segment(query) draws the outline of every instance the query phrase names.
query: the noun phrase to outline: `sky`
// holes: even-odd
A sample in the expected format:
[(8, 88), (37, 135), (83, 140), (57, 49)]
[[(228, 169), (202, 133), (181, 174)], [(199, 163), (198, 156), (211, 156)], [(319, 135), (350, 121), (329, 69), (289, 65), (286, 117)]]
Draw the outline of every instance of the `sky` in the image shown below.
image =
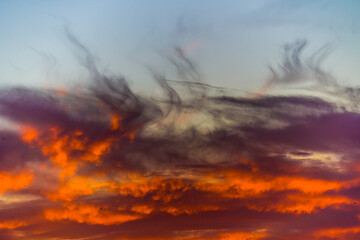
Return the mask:
[(110, 1), (78, 0), (74, 1), (14, 0), (0, 3), (0, 239), (147, 240), (211, 240), (360, 239), (360, 151), (360, 90), (359, 85), (360, 41), (360, 3), (354, 0), (338, 1), (334, 0), (182, 1)]

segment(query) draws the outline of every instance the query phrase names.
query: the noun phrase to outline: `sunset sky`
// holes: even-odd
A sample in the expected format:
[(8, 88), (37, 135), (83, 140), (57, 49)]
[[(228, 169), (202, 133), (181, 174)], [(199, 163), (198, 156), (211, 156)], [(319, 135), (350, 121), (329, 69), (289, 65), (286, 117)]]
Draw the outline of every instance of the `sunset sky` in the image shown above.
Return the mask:
[(66, 0), (60, 1), (30, 0), (0, 1), (0, 240), (169, 240), (247, 240), (360, 239), (360, 76), (360, 1), (345, 0), (174, 1)]

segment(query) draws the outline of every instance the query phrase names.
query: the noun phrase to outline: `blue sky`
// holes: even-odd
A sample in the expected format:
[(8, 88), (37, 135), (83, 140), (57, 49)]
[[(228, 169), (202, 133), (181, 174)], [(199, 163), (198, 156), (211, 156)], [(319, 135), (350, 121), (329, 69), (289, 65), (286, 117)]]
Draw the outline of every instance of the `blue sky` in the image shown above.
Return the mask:
[(66, 39), (64, 29), (66, 25), (96, 56), (100, 69), (109, 74), (120, 74), (125, 76), (136, 89), (148, 91), (155, 84), (148, 72), (147, 67), (153, 68), (172, 79), (178, 79), (163, 57), (171, 53), (174, 46), (186, 47), (196, 42), (198, 47), (190, 52), (188, 57), (194, 60), (204, 80), (210, 84), (247, 91), (251, 91), (261, 86), (269, 74), (268, 65), (275, 65), (280, 59), (281, 46), (299, 39), (306, 39), (309, 43), (305, 53), (310, 54), (325, 44), (329, 43), (336, 47), (324, 63), (324, 69), (330, 69), (339, 81), (357, 85), (360, 74), (359, 66), (360, 48), (360, 17), (358, 13), (360, 9), (360, 3), (354, 0), (340, 1), (333, 0), (303, 1), (266, 0), (250, 1), (167, 1), (163, 0), (151, 1), (140, 0), (134, 1), (121, 1), (109, 0), (97, 1), (91, 0), (61, 1), (31, 0), (25, 1), (0, 1), (0, 85), (33, 85), (47, 87), (65, 87), (70, 83), (85, 82), (87, 77), (86, 71), (80, 67), (70, 43)]

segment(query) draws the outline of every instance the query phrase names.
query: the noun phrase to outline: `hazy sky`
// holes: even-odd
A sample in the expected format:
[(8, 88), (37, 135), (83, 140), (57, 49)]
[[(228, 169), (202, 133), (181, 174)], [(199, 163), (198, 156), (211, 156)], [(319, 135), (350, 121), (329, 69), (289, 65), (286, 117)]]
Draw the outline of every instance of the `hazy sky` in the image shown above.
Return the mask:
[(0, 58), (1, 84), (13, 84), (39, 85), (44, 87), (63, 86), (67, 83), (86, 79), (85, 71), (81, 68), (63, 30), (66, 26), (97, 58), (97, 62), (101, 69), (110, 74), (122, 74), (131, 82), (136, 89), (146, 90), (154, 84), (148, 72), (147, 67), (153, 68), (172, 79), (176, 79), (163, 57), (172, 54), (174, 46), (186, 47), (196, 45), (187, 55), (196, 63), (203, 80), (214, 85), (250, 91), (259, 87), (269, 75), (268, 66), (277, 64), (282, 46), (300, 39), (306, 39), (309, 43), (305, 53), (310, 55), (325, 44), (332, 44), (334, 50), (324, 62), (324, 68), (329, 69), (339, 80), (357, 84), (360, 74), (359, 65), (360, 18), (359, 12), (360, 4), (357, 0), (338, 1), (334, 0), (302, 1), (297, 0), (287, 1), (269, 0), (247, 1), (160, 1), (77, 0), (73, 1), (68, 0), (58, 1), (35, 0), (23, 1), (0, 1)]

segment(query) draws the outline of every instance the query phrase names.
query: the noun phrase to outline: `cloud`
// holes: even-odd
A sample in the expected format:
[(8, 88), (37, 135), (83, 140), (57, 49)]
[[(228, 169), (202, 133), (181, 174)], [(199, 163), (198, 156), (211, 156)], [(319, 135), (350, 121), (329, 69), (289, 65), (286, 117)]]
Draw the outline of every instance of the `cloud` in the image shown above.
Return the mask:
[(308, 44), (306, 40), (299, 40), (290, 44), (286, 44), (283, 49), (282, 60), (276, 69), (272, 66), (269, 67), (271, 74), (269, 78), (260, 88), (255, 94), (255, 96), (261, 96), (267, 93), (269, 90), (277, 85), (293, 84), (300, 83), (309, 82), (317, 88), (321, 85), (321, 88), (338, 86), (335, 79), (330, 73), (321, 68), (322, 63), (335, 48), (329, 44), (323, 46), (307, 58), (302, 57), (303, 52)]
[[(67, 35), (82, 63), (89, 71), (91, 81), (80, 91), (68, 89), (64, 91), (23, 88), (8, 88), (0, 90), (0, 115), (14, 125), (13, 129), (0, 131), (4, 138), (0, 146), (0, 192), (7, 202), (0, 205), (0, 237), (7, 239), (40, 239), (61, 238), (84, 239), (271, 239), (312, 239), (345, 235), (350, 238), (358, 235), (359, 213), (357, 206), (360, 202), (357, 192), (359, 186), (359, 126), (360, 119), (356, 105), (352, 105), (353, 96), (348, 97), (347, 91), (340, 91), (337, 96), (341, 101), (331, 98), (299, 95), (250, 97), (213, 94), (209, 86), (200, 82), (184, 81), (185, 93), (179, 90), (164, 76), (153, 74), (165, 94), (156, 99), (133, 92), (123, 77), (107, 77), (97, 69), (95, 58), (80, 41), (67, 30)], [(304, 61), (301, 52), (307, 43), (300, 41), (285, 48), (283, 61), (273, 73), (273, 79), (277, 84), (294, 83), (301, 84), (309, 75), (317, 85), (328, 86), (335, 83), (334, 79), (319, 67), (327, 52), (327, 47)], [(172, 64), (194, 77), (194, 66), (181, 53)], [(19, 201), (6, 200), (11, 195), (18, 197)], [(346, 220), (340, 222), (336, 220), (340, 217)], [(344, 86), (339, 90), (352, 88)]]
[(1, 180), (0, 194), (10, 190), (19, 190), (26, 187), (30, 185), (33, 177), (34, 176), (30, 173), (26, 173), (12, 174), (5, 172), (0, 172), (0, 182)]

